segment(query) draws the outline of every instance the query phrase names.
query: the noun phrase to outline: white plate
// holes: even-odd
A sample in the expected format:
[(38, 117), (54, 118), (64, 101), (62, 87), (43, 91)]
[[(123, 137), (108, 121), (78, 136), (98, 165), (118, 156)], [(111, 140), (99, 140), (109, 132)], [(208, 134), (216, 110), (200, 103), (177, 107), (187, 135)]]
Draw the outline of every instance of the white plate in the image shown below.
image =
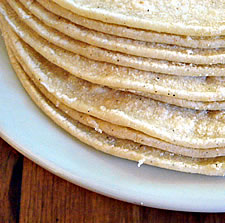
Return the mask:
[(211, 177), (181, 173), (144, 165), (138, 168), (136, 162), (129, 161), (114, 157), (95, 150), (79, 142), (54, 124), (51, 120), (47, 118), (31, 100), (21, 86), (9, 63), (5, 48), (2, 39), (0, 40), (0, 134), (4, 139), (20, 152), (33, 161), (51, 172), (73, 183), (93, 191), (121, 200), (147, 206), (159, 208), (185, 211), (208, 212), (225, 212), (225, 178), (221, 177)]

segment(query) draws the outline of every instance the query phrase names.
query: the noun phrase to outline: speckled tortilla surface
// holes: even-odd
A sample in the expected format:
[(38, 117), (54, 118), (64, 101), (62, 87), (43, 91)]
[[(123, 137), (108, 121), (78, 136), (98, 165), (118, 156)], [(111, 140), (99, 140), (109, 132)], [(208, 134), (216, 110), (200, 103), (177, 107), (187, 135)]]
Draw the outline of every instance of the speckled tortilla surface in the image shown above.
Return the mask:
[[(0, 8), (1, 11), (14, 31), (27, 43), (48, 60), (66, 70), (72, 74), (78, 77), (100, 85), (106, 85), (113, 88), (124, 89), (143, 92), (146, 94), (151, 93), (183, 99), (195, 101), (223, 101), (225, 97), (224, 83), (225, 81), (224, 77), (192, 77), (174, 76), (142, 71), (135, 69), (127, 68), (106, 63), (94, 61), (73, 53), (69, 51), (50, 43), (44, 39), (15, 17), (13, 13), (10, 12), (9, 14)], [(78, 46), (77, 50), (81, 49), (82, 44)], [(66, 45), (65, 40), (64, 43)], [(103, 60), (104, 56), (102, 56)]]
[(101, 119), (115, 124), (133, 128), (146, 134), (163, 140), (178, 145), (196, 148), (203, 148), (222, 147), (224, 144), (224, 131), (225, 127), (224, 116), (224, 112), (207, 112), (209, 111), (200, 112), (193, 110), (184, 109), (155, 101), (150, 99), (125, 92), (118, 91), (97, 85), (92, 84), (77, 78), (67, 72), (52, 64), (33, 51), (28, 46), (15, 36), (12, 40), (13, 45), (22, 56), (21, 57), (30, 68), (32, 72), (45, 88), (52, 93), (58, 100), (72, 108), (81, 112), (89, 114)]
[(193, 158), (184, 157), (175, 155), (171, 155), (171, 153), (166, 152), (162, 155), (161, 151), (151, 147), (141, 145), (128, 140), (124, 140), (109, 136), (104, 133), (100, 133), (78, 122), (71, 119), (67, 114), (63, 112), (46, 99), (32, 83), (14, 57), (9, 49), (9, 53), (12, 64), (22, 84), (33, 100), (53, 121), (72, 135), (84, 142), (103, 152), (116, 156), (127, 159), (133, 160), (139, 162), (139, 164), (143, 164), (143, 163), (155, 166), (179, 171), (186, 172), (203, 174), (221, 176), (225, 175), (225, 161), (223, 157), (205, 159)]
[(199, 37), (175, 35), (171, 34), (154, 32), (149, 30), (137, 29), (129, 27), (98, 21), (81, 16), (78, 15), (73, 12), (62, 7), (55, 3), (50, 0), (37, 0), (40, 4), (48, 10), (59, 16), (69, 20), (74, 23), (85, 27), (91, 29), (101, 32), (106, 33), (117, 36), (143, 41), (149, 42), (162, 43), (194, 48), (219, 48), (224, 47), (225, 43), (225, 36), (202, 37), (202, 36)]
[[(61, 127), (80, 140), (103, 152), (123, 158), (138, 161), (138, 166), (144, 163), (160, 167), (179, 171), (212, 175), (225, 175), (225, 111), (209, 111), (204, 109), (223, 109), (224, 97), (224, 82), (223, 77), (195, 77), (175, 76), (144, 71), (140, 69), (127, 68), (125, 64), (119, 64), (115, 62), (117, 56), (124, 63), (134, 56), (119, 52), (115, 53), (116, 49), (111, 51), (87, 42), (81, 42), (45, 23), (47, 16), (45, 20), (38, 18), (46, 15), (42, 13), (36, 17), (31, 14), (36, 11), (43, 12), (44, 8), (33, 1), (20, 1), (27, 7), (25, 8), (16, 0), (7, 0), (15, 11), (15, 13), (4, 0), (0, 2), (0, 19), (11, 62), (23, 86), (34, 101), (49, 117)], [(103, 34), (104, 41), (108, 42), (107, 35)], [(119, 42), (119, 37), (114, 36), (115, 42)], [(209, 65), (219, 68), (223, 65)], [(120, 1), (113, 1), (116, 6)], [(140, 0), (140, 5), (146, 2)], [(132, 59), (138, 64), (138, 59)], [(181, 108), (187, 106), (193, 109)], [(218, 58), (222, 59), (221, 54)], [(94, 57), (90, 54), (98, 56)]]
[[(141, 57), (172, 61), (176, 62), (180, 62), (198, 64), (225, 64), (225, 53), (223, 48), (219, 49), (196, 49), (180, 47), (175, 45), (162, 44), (152, 43), (124, 38), (114, 36), (81, 27), (69, 22), (68, 21), (53, 14), (47, 11), (39, 4), (30, 0), (20, 0), (25, 6), (41, 20), (46, 24), (72, 37), (81, 41), (86, 42), (92, 45), (113, 51), (117, 51), (119, 52)], [(8, 0), (8, 2), (15, 2), (15, 0)]]
[(203, 36), (225, 35), (225, 27), (224, 23), (225, 17), (225, 5), (223, 0), (178, 0), (162, 1), (154, 0), (94, 0), (52, 0), (61, 6), (82, 16), (102, 21), (104, 22), (118, 24), (143, 29), (182, 35)]
[[(139, 70), (184, 76), (225, 76), (225, 69), (223, 64), (203, 65), (180, 63), (170, 62), (165, 60), (161, 60), (150, 58), (140, 57), (127, 54), (129, 53), (128, 48), (135, 48), (135, 44), (126, 39), (124, 47), (122, 43), (113, 40), (112, 47), (109, 48), (115, 51), (109, 50), (104, 48), (106, 43), (110, 42), (101, 35), (97, 37), (97, 42), (102, 42), (95, 47), (95, 35), (92, 31), (88, 31), (62, 21), (61, 19), (51, 13), (44, 11), (43, 13), (43, 7), (33, 2), (29, 5), (29, 1), (23, 1), (23, 3), (29, 10), (27, 10), (18, 2), (14, 0), (8, 0), (11, 6), (16, 12), (16, 13), (9, 9), (11, 17), (15, 14), (15, 17), (19, 16), (22, 21), (41, 36), (54, 44), (65, 49), (84, 56), (93, 60), (102, 61), (122, 66), (135, 68)], [(143, 43), (137, 43), (136, 45), (143, 51)], [(117, 46), (122, 47), (124, 53), (118, 52)], [(198, 60), (194, 59), (194, 63)], [(166, 55), (166, 52), (162, 53)], [(154, 53), (155, 56), (158, 53)], [(31, 12), (35, 14), (34, 16)]]

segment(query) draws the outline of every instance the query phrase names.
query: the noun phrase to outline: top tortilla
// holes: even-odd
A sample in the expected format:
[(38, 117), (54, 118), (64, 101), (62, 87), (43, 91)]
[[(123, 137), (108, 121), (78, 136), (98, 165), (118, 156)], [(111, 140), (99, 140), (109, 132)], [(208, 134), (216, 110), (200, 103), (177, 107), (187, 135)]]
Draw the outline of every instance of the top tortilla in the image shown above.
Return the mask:
[(181, 35), (204, 36), (225, 35), (225, 26), (224, 22), (225, 18), (225, 5), (224, 0), (219, 0), (215, 1), (209, 0), (178, 0), (163, 1), (153, 0), (97, 0), (93, 1), (87, 0), (52, 0), (61, 6), (74, 12), (75, 13), (88, 18), (99, 20), (104, 22), (117, 24), (137, 28)]
[(169, 44), (186, 47), (197, 48), (220, 48), (225, 46), (225, 36), (202, 37), (196, 36), (195, 37), (191, 36), (183, 36), (164, 33), (160, 33), (149, 30), (142, 30), (124, 26), (113, 24), (98, 21), (81, 16), (74, 13), (54, 3), (50, 0), (35, 0), (39, 3), (46, 9), (57, 15), (66, 19), (75, 24), (97, 31), (104, 33), (110, 34), (116, 36), (137, 40), (149, 42), (162, 43)]

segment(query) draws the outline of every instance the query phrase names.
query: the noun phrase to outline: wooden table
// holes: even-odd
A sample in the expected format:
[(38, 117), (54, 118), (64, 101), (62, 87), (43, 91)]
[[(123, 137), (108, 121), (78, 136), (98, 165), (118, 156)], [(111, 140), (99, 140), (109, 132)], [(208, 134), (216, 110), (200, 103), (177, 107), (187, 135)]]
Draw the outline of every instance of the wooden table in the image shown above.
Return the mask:
[(211, 214), (189, 213), (162, 210), (134, 205), (124, 202), (119, 201), (94, 193), (65, 181), (38, 166), (21, 155), (0, 138), (0, 223), (14, 222), (27, 223), (34, 223), (39, 222), (43, 223), (62, 222), (70, 222), (81, 223), (85, 222), (102, 223), (125, 223), (129, 222), (136, 223), (189, 223), (225, 223), (225, 214)]

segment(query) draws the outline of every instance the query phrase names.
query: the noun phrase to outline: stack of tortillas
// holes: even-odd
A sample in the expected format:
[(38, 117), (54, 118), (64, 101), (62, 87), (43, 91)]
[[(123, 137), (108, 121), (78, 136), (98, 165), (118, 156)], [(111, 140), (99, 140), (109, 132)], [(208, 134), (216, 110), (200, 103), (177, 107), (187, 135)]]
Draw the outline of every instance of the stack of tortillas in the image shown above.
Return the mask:
[(37, 105), (52, 119), (60, 126), (80, 140), (104, 152), (127, 159), (138, 161), (138, 166), (144, 163), (164, 168), (186, 172), (214, 175), (225, 175), (225, 22), (225, 1), (197, 0), (173, 0), (167, 1), (147, 0), (24, 0), (0, 0), (0, 18), (1, 28), (12, 64), (22, 84)]

